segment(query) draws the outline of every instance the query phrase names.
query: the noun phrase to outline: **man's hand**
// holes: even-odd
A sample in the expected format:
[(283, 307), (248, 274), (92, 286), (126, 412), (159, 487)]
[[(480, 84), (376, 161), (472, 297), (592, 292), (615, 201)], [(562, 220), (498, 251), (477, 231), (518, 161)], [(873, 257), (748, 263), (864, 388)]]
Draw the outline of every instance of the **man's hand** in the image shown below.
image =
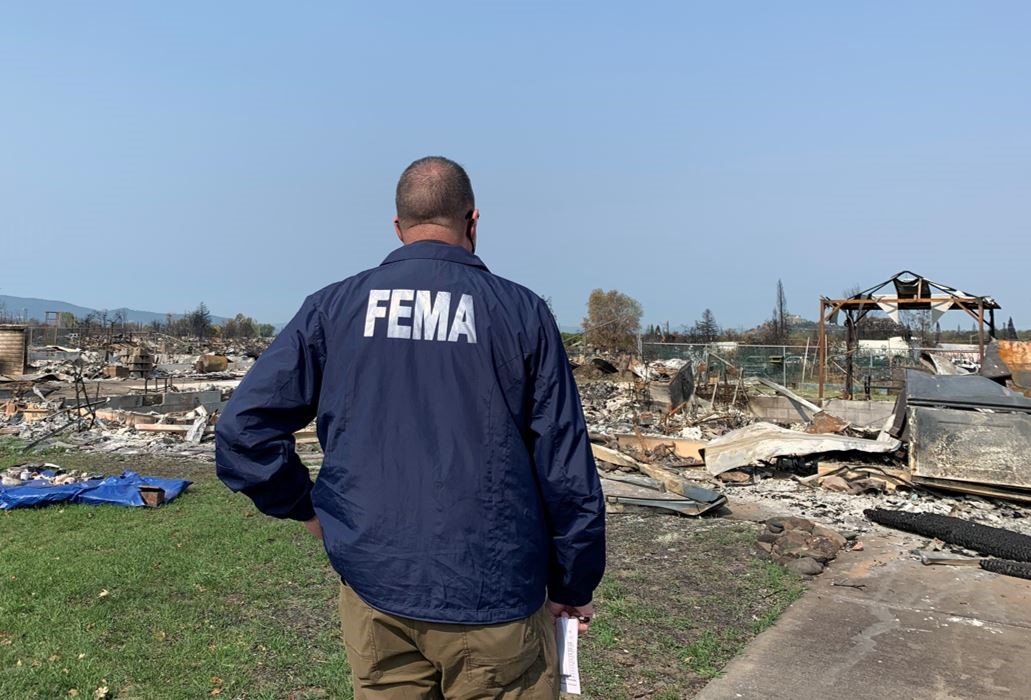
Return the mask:
[(320, 522), (317, 516), (303, 522), (304, 527), (314, 536), (319, 540), (323, 540), (323, 534)]
[(578, 618), (580, 622), (578, 628), (580, 634), (584, 634), (588, 631), (591, 620), (594, 615), (594, 607), (592, 602), (582, 606), (569, 606), (547, 600), (546, 605), (549, 612), (555, 620), (564, 616)]

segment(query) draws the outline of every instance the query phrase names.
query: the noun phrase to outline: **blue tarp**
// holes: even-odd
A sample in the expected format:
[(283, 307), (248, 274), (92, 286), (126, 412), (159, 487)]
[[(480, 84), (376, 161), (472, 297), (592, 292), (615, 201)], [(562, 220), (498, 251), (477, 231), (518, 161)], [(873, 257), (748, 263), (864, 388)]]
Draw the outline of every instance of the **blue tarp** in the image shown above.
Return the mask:
[(37, 479), (18, 486), (8, 487), (0, 486), (0, 510), (39, 506), (60, 503), (106, 504), (137, 507), (145, 505), (139, 491), (141, 486), (157, 487), (163, 489), (165, 502), (169, 502), (181, 494), (192, 482), (185, 480), (141, 476), (133, 471), (125, 471), (121, 475), (64, 485), (50, 485), (45, 480)]

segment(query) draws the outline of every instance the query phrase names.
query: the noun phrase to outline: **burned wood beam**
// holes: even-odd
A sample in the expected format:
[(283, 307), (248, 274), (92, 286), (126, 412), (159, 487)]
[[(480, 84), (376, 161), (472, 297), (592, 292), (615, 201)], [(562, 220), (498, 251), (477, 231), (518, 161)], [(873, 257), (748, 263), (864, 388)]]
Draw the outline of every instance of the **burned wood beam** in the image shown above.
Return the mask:
[(980, 568), (987, 571), (1008, 576), (1031, 580), (1031, 563), (1019, 561), (1014, 561), (1002, 559), (984, 559), (980, 561)]
[(595, 444), (590, 445), (594, 456), (598, 460), (619, 466), (634, 469), (658, 481), (669, 492), (691, 499), (710, 503), (715, 492), (697, 485), (669, 469), (655, 465), (643, 463), (618, 451)]
[(929, 513), (916, 513), (879, 509), (868, 509), (863, 512), (869, 520), (884, 526), (936, 539), (975, 551), (984, 556), (991, 556), (1023, 562), (1031, 562), (1031, 537), (1005, 529), (987, 526), (953, 517)]

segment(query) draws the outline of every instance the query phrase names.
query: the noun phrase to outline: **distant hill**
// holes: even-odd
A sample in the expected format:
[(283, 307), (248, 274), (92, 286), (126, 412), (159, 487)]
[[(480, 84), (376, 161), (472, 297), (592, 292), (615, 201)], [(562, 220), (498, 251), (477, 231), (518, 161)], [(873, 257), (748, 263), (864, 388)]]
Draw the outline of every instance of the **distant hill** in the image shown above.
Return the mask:
[[(45, 321), (46, 311), (67, 312), (74, 314), (79, 320), (91, 313), (98, 313), (103, 310), (84, 307), (62, 301), (0, 295), (0, 308), (1, 314), (23, 320), (30, 320)], [(122, 308), (106, 309), (109, 320), (124, 310), (127, 322), (146, 324), (156, 321), (165, 322), (167, 314), (163, 313)], [(212, 323), (217, 325), (224, 323), (227, 319), (223, 317), (212, 315)], [(183, 314), (172, 314), (177, 317)]]

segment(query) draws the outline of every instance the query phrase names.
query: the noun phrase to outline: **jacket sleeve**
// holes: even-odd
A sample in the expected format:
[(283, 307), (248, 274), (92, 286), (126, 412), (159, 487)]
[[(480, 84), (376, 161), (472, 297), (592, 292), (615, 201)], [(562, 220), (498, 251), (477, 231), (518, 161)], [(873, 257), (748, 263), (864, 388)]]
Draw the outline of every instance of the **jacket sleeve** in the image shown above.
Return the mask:
[(274, 517), (307, 520), (315, 516), (311, 496), (312, 483), (308, 471), (296, 453), (293, 433), (308, 424), (316, 415), (325, 356), (322, 328), (314, 301), (309, 297), (294, 318), (280, 333), (247, 374), (221, 414), (216, 426), (216, 468), (219, 478), (234, 491), (241, 491), (253, 500), (259, 511)]
[(604, 500), (579, 396), (560, 334), (551, 313), (540, 304), (541, 333), (537, 346), (531, 426), (532, 449), (551, 535), (551, 557), (548, 594), (552, 602), (575, 606), (588, 604), (603, 574), (605, 565), (605, 513)]

